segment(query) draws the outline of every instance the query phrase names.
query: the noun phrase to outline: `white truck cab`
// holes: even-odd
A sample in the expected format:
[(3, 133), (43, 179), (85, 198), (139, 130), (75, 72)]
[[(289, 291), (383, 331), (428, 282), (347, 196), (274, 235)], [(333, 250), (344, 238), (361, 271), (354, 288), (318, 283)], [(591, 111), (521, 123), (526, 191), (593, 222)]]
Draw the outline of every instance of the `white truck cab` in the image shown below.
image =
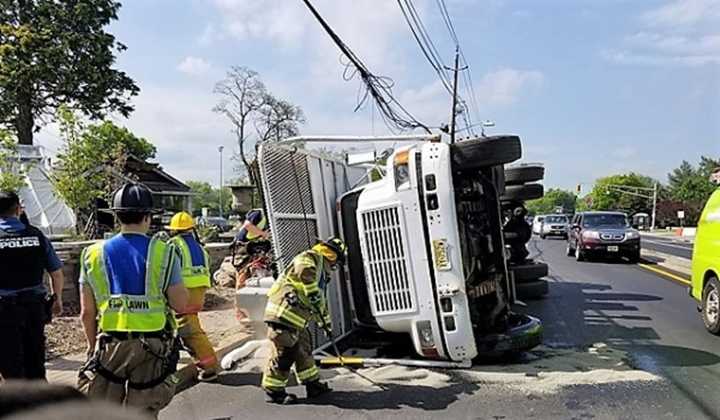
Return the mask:
[[(475, 358), (480, 351), (512, 349), (515, 344), (500, 343), (496, 337), (506, 337), (512, 328), (526, 339), (519, 347), (532, 347), (539, 342), (541, 330), (538, 320), (520, 321), (508, 310), (512, 286), (507, 273), (498, 196), (503, 184), (496, 169), (520, 156), (519, 138), (512, 136), (478, 139), (452, 145), (435, 141), (427, 141), (396, 149), (386, 162), (386, 177), (344, 194), (338, 201), (341, 230), (349, 247), (348, 273), (354, 313), (358, 324), (378, 327), (385, 331), (410, 334), (416, 354), (426, 358), (465, 361)], [(528, 340), (525, 333), (530, 330), (532, 337)]]

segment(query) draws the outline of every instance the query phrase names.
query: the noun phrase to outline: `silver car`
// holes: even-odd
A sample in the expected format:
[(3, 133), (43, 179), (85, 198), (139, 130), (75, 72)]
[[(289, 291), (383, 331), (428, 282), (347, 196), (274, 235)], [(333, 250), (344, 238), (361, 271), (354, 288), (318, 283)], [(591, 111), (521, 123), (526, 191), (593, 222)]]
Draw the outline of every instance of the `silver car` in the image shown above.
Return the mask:
[(540, 235), (541, 239), (545, 239), (548, 236), (557, 236), (562, 237), (567, 239), (568, 234), (567, 230), (568, 228), (569, 218), (565, 215), (547, 215), (544, 219), (540, 229)]

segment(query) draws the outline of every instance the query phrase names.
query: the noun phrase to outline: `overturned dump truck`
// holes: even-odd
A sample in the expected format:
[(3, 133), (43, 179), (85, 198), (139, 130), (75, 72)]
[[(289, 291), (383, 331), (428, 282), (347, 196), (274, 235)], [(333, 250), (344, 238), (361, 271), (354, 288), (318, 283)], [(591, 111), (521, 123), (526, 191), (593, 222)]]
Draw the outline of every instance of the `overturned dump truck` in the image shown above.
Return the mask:
[[(541, 343), (542, 327), (540, 320), (511, 312), (515, 287), (508, 271), (502, 228), (501, 196), (505, 186), (503, 165), (521, 158), (521, 143), (517, 136), (482, 137), (449, 144), (441, 142), (439, 136), (420, 137), (360, 138), (293, 138), (280, 145), (264, 145), (260, 152), (260, 166), (276, 256), (281, 266), (317, 236), (340, 234), (348, 244), (348, 262), (328, 291), (334, 330), (346, 335), (359, 329), (375, 329), (409, 336), (417, 357), (466, 363), (479, 356), (525, 351)], [(358, 176), (358, 167), (307, 152), (307, 146), (312, 141), (325, 142), (382, 141), (403, 142), (407, 144), (364, 163), (364, 176)], [(300, 149), (292, 145), (300, 142), (306, 146)]]

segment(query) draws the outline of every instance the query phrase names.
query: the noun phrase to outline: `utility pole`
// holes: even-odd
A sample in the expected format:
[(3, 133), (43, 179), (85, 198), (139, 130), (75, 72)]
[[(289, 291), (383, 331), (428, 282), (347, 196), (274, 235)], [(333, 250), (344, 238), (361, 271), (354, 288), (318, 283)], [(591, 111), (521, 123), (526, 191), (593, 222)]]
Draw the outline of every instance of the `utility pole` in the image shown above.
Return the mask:
[(653, 186), (653, 205), (651, 221), (651, 231), (654, 231), (656, 227), (656, 216), (657, 204), (658, 188), (658, 184), (656, 181)]
[(445, 68), (448, 70), (452, 70), (454, 73), (453, 94), (452, 103), (451, 121), (450, 132), (450, 144), (453, 144), (455, 142), (456, 132), (456, 121), (457, 107), (458, 93), (457, 95), (458, 87), (458, 79), (459, 71), (463, 70), (467, 68), (467, 66), (461, 69), (459, 67), (459, 46), (456, 46), (455, 60), (455, 64), (453, 69)]
[(220, 146), (219, 145), (218, 150), (220, 154), (220, 176), (219, 197), (219, 216), (223, 218), (223, 154), (224, 146)]

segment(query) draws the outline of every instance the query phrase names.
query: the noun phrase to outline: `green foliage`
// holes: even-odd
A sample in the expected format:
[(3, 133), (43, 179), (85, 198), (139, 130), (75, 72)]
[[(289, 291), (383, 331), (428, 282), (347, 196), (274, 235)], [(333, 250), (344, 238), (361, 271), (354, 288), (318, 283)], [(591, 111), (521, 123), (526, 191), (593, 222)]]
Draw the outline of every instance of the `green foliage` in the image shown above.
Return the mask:
[(710, 182), (710, 176), (714, 169), (720, 167), (720, 160), (713, 159), (709, 157), (702, 156), (697, 167), (685, 161), (668, 175), (668, 193), (669, 197), (672, 201), (682, 203), (682, 208), (686, 213), (685, 224), (696, 224), (704, 204), (709, 198), (717, 186)]
[(57, 168), (54, 173), (55, 188), (67, 204), (78, 213), (91, 207), (95, 199), (109, 196), (118, 183), (112, 172), (123, 172), (127, 155), (132, 154), (142, 159), (154, 156), (156, 148), (146, 140), (135, 136), (125, 128), (119, 127), (110, 122), (87, 126), (67, 107), (60, 107), (58, 114), (61, 136), (64, 143), (57, 157)]
[[(193, 208), (196, 215), (200, 214), (202, 208), (208, 208), (211, 214), (215, 215), (219, 214), (220, 196), (220, 191), (218, 188), (214, 188), (211, 184), (201, 181), (187, 181), (186, 184), (190, 187), (192, 192), (196, 194), (193, 197)], [(232, 206), (232, 190), (226, 187), (222, 189), (223, 215), (227, 215), (231, 212)]]
[[(614, 186), (652, 188), (654, 183), (653, 179), (636, 173), (632, 173), (614, 175), (598, 179), (589, 195), (592, 201), (591, 210), (619, 210), (632, 214), (643, 211), (648, 212), (652, 205), (650, 199), (631, 195), (617, 190)], [(651, 193), (647, 191), (636, 191), (643, 195), (650, 195)]]
[(32, 144), (33, 134), (39, 127), (39, 123), (55, 115), (57, 109), (63, 104), (68, 104), (74, 109), (93, 118), (101, 118), (108, 112), (117, 112), (126, 117), (134, 109), (128, 99), (139, 92), (139, 88), (125, 73), (114, 68), (116, 54), (127, 48), (104, 29), (117, 18), (120, 3), (113, 0), (83, 0), (67, 1), (45, 0), (0, 0), (0, 89), (3, 99), (0, 103), (0, 123), (15, 129), (21, 144)]
[(542, 198), (526, 202), (526, 206), (530, 214), (534, 215), (554, 213), (557, 207), (562, 207), (565, 213), (574, 213), (575, 211), (577, 198), (575, 194), (571, 192), (559, 189), (549, 189)]
[(25, 186), (25, 181), (26, 169), (20, 164), (19, 157), (17, 150), (17, 141), (7, 130), (0, 130), (0, 191), (8, 191), (17, 192)]

